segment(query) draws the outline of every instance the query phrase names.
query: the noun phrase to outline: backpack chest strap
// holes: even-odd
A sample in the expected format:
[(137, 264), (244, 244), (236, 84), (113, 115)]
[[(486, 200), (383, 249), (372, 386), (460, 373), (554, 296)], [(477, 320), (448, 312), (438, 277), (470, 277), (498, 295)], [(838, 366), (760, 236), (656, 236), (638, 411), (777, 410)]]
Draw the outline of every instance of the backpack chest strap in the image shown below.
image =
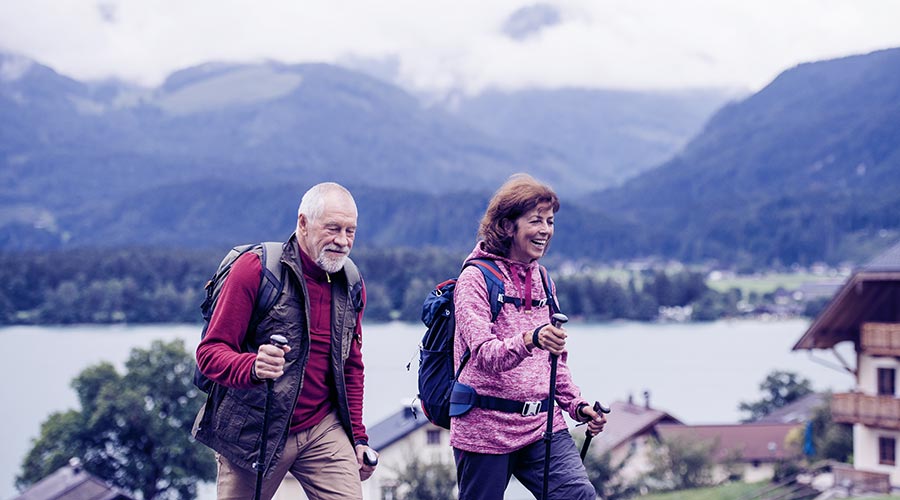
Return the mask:
[[(513, 304), (515, 307), (520, 308), (524, 302), (522, 298), (516, 297), (511, 297), (500, 293), (497, 298), (497, 301), (502, 304)], [(538, 308), (542, 307), (547, 304), (547, 299), (546, 298), (542, 299), (532, 299), (531, 304), (533, 308)]]

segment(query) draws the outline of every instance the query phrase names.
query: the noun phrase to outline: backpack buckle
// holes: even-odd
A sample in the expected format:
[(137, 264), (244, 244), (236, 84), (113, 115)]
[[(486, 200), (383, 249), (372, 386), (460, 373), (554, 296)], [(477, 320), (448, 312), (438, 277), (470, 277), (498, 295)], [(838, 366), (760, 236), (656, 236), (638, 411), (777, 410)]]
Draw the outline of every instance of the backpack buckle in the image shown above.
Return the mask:
[(541, 409), (542, 403), (541, 401), (528, 401), (524, 403), (522, 411), (522, 416), (533, 416), (539, 414)]

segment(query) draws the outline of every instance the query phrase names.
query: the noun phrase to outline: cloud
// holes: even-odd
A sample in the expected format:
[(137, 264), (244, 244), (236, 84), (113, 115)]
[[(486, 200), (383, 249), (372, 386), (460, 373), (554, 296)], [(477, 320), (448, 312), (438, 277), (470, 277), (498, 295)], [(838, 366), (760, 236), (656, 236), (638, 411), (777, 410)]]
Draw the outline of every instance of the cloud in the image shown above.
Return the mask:
[(109, 23), (116, 23), (117, 12), (116, 5), (113, 3), (108, 1), (106, 2), (101, 2), (97, 4), (97, 9), (100, 16), (103, 21)]
[(65, 74), (82, 79), (116, 77), (155, 86), (173, 71), (210, 61), (244, 62), (271, 59), (287, 62), (347, 62), (369, 68), (413, 90), (440, 93), (455, 91), (474, 93), (489, 87), (511, 88), (568, 86), (655, 89), (720, 86), (759, 89), (782, 71), (799, 63), (900, 46), (900, 32), (893, 24), (900, 16), (900, 3), (893, 0), (679, 0), (560, 0), (549, 3), (515, 0), (396, 0), (389, 2), (334, 0), (329, 2), (184, 0), (0, 0), (0, 49), (22, 53)]
[(539, 33), (545, 28), (553, 26), (557, 24), (561, 21), (561, 16), (556, 7), (546, 4), (535, 4), (520, 8), (511, 14), (504, 23), (502, 28), (502, 32), (514, 40), (523, 40)]

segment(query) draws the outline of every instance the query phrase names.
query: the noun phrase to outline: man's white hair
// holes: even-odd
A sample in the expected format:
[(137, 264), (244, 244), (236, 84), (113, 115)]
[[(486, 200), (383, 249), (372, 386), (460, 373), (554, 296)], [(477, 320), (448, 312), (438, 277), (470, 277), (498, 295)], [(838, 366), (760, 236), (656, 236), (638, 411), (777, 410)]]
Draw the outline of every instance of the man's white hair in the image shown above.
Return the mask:
[(326, 196), (331, 193), (336, 192), (341, 192), (347, 195), (356, 209), (355, 202), (349, 190), (334, 182), (325, 182), (316, 185), (309, 189), (302, 197), (298, 210), (298, 217), (304, 214), (309, 222), (316, 220), (321, 215), (324, 210)]

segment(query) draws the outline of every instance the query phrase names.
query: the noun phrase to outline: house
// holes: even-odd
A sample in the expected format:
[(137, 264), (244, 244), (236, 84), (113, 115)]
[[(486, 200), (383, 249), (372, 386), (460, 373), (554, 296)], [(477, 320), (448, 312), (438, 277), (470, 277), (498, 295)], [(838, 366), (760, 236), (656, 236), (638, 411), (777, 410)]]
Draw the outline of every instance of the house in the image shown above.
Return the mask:
[(598, 455), (609, 453), (613, 464), (625, 463), (620, 472), (622, 479), (630, 482), (650, 470), (650, 459), (654, 444), (658, 439), (656, 428), (660, 424), (682, 425), (679, 420), (665, 412), (650, 407), (649, 394), (645, 393), (645, 404), (635, 404), (630, 396), (628, 402), (616, 401), (610, 404), (611, 411), (608, 422), (601, 433), (593, 439), (589, 452)]
[(737, 476), (748, 482), (755, 482), (772, 479), (777, 464), (783, 461), (795, 458), (801, 454), (801, 445), (791, 445), (791, 434), (802, 430), (802, 424), (794, 423), (754, 423), (737, 424), (697, 425), (663, 424), (656, 425), (656, 432), (661, 442), (684, 441), (694, 443), (709, 443), (712, 448), (712, 457), (716, 466), (713, 471), (714, 479), (718, 481), (727, 479), (731, 476)]
[[(793, 350), (829, 349), (856, 378), (854, 392), (834, 395), (831, 406), (833, 421), (853, 424), (854, 458), (853, 468), (845, 467), (835, 469), (836, 484), (863, 485), (878, 491), (888, 491), (891, 487), (900, 488), (900, 468), (897, 463), (898, 443), (900, 439), (900, 399), (897, 392), (898, 376), (900, 369), (900, 242), (852, 274), (831, 301), (794, 346)], [(840, 357), (834, 347), (841, 342), (852, 342), (856, 353), (856, 362), (853, 366)]]
[(826, 398), (824, 394), (812, 392), (782, 407), (773, 410), (768, 414), (755, 420), (754, 423), (807, 423), (812, 419), (817, 409), (826, 404)]
[(19, 495), (15, 500), (135, 500), (125, 492), (114, 487), (85, 471), (77, 458), (72, 458), (68, 465), (61, 468), (34, 484)]
[[(418, 408), (410, 405), (402, 407), (400, 410), (368, 428), (369, 443), (372, 448), (379, 452), (379, 463), (376, 473), (368, 480), (362, 483), (363, 495), (364, 500), (390, 500), (396, 497), (397, 475), (412, 458), (428, 463), (440, 462), (453, 465), (453, 453), (449, 443), (449, 430), (431, 424)], [(288, 473), (272, 500), (303, 499), (307, 498), (298, 482), (292, 475)]]
[(455, 467), (452, 450), (449, 439), (450, 435), (449, 430), (437, 426), (429, 422), (417, 406), (405, 406), (399, 411), (376, 424), (368, 430), (370, 446), (379, 452), (379, 464), (377, 473), (370, 479), (363, 483), (363, 497), (367, 500), (389, 500), (395, 498), (395, 491), (398, 485), (396, 480), (398, 471), (402, 470), (410, 460), (414, 458), (426, 463), (443, 463)]
[[(714, 447), (713, 458), (716, 463), (714, 473), (720, 480), (737, 473), (748, 481), (757, 481), (771, 478), (777, 462), (798, 453), (787, 444), (792, 432), (803, 426), (795, 421), (775, 421), (764, 423), (708, 425), (687, 425), (664, 411), (652, 408), (645, 392), (645, 404), (635, 404), (631, 398), (626, 402), (616, 401), (611, 404), (612, 411), (604, 431), (593, 440), (590, 453), (598, 455), (609, 452), (613, 464), (624, 464), (619, 473), (624, 481), (632, 481), (650, 471), (655, 448), (660, 443), (682, 439), (693, 441), (708, 441)], [(787, 413), (805, 413), (799, 405)], [(810, 398), (806, 404), (814, 404), (816, 398)]]

